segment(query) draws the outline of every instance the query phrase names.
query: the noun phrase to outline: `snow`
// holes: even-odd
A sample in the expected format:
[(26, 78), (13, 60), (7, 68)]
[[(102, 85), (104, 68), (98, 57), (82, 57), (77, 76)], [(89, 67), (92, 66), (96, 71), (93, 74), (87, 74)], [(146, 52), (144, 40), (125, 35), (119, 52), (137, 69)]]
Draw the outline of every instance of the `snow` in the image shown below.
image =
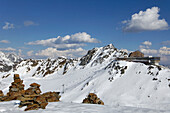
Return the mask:
[[(12, 70), (9, 72), (4, 73), (0, 73), (0, 89), (2, 89), (5, 94), (8, 92), (9, 88), (8, 88), (13, 80), (13, 74), (19, 74), (25, 85), (25, 89), (27, 89), (31, 83), (35, 82), (41, 85), (40, 89), (41, 89), (43, 93), (49, 91), (56, 91), (61, 92), (61, 102), (55, 103), (49, 103), (46, 110), (39, 110), (35, 112), (51, 112), (70, 113), (110, 113), (142, 113), (146, 112), (151, 113), (158, 113), (162, 112), (166, 113), (170, 112), (170, 86), (170, 69), (165, 68), (161, 66), (147, 65), (140, 63), (121, 61), (116, 61), (115, 58), (120, 57), (126, 56), (125, 53), (115, 49), (113, 45), (103, 47), (99, 48), (95, 48), (96, 51), (88, 63), (84, 66), (80, 66), (80, 59), (73, 60), (69, 60), (65, 58), (39, 60), (37, 66), (30, 66), (34, 63), (30, 60), (23, 61), (17, 65), (17, 70)], [(15, 100), (11, 102), (6, 102), (0, 103), (0, 112), (18, 112), (24, 110), (17, 107)], [(104, 102), (104, 106), (97, 105), (81, 104), (83, 100), (90, 93), (94, 93)], [(55, 68), (54, 73), (49, 74), (43, 77), (44, 73), (37, 71), (38, 67), (41, 67), (41, 69), (47, 71), (49, 66), (51, 71)], [(67, 60), (65, 65), (58, 65), (63, 61)], [(9, 74), (10, 72), (10, 76), (2, 79), (2, 76)], [(67, 68), (67, 72), (63, 74), (65, 68)], [(6, 108), (5, 106), (10, 106), (11, 110)]]
[[(112, 107), (104, 105), (105, 106), (101, 105), (81, 104), (74, 103), (58, 102), (51, 102), (47, 105), (46, 109), (41, 109), (37, 110), (27, 111), (29, 113), (62, 113), (169, 113), (169, 111), (165, 110), (158, 110), (142, 108), (135, 107), (121, 106), (116, 106)], [(24, 108), (18, 108), (19, 101), (11, 101), (9, 102), (1, 102), (0, 105), (0, 113), (17, 113), (24, 112)]]

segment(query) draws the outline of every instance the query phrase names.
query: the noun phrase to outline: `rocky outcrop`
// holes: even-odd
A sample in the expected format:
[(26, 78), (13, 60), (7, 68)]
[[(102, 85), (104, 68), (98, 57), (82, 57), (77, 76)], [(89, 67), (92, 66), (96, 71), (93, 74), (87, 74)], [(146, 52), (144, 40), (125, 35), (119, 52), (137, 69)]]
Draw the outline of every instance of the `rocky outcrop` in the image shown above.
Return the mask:
[(88, 53), (79, 60), (81, 61), (79, 65), (83, 66), (89, 63), (91, 60), (94, 54), (97, 50), (96, 48), (93, 49), (88, 51)]
[(59, 92), (48, 92), (41, 94), (40, 85), (36, 83), (34, 83), (30, 84), (30, 87), (26, 90), (24, 90), (24, 87), (23, 80), (21, 80), (18, 74), (15, 74), (14, 77), (14, 82), (12, 82), (10, 87), (9, 88), (9, 92), (4, 97), (4, 95), (1, 89), (0, 92), (0, 101), (6, 101), (15, 100), (19, 100), (21, 101), (19, 107), (27, 106), (25, 110), (25, 111), (32, 110), (36, 110), (40, 108), (45, 109), (48, 104), (48, 102), (58, 102), (61, 96), (60, 97)]
[(126, 57), (128, 56), (127, 53), (121, 50), (119, 50), (116, 48), (111, 44), (108, 45), (103, 47), (98, 48), (94, 48), (94, 49), (88, 51), (87, 54), (80, 59), (80, 64), (78, 65), (83, 66), (84, 66), (88, 64), (92, 65), (90, 66), (95, 66), (101, 64), (105, 62), (109, 62), (114, 60), (118, 57)]
[(129, 55), (129, 57), (144, 57), (144, 54), (143, 53), (139, 51), (134, 51), (136, 52), (131, 52)]
[(91, 93), (87, 96), (88, 97), (84, 99), (82, 103), (96, 104), (104, 105), (104, 103), (101, 99), (100, 101), (100, 97), (99, 99), (96, 94), (92, 93)]

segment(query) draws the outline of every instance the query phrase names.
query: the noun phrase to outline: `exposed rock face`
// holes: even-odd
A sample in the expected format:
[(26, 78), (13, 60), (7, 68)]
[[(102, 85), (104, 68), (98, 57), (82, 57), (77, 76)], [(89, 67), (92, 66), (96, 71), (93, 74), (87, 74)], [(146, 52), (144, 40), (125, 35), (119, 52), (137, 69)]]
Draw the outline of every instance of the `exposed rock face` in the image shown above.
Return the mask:
[(144, 57), (144, 54), (143, 53), (139, 51), (134, 51), (136, 52), (131, 52), (129, 55), (129, 57)]
[(123, 51), (119, 50), (116, 48), (111, 44), (108, 45), (103, 47), (97, 48), (95, 48), (91, 50), (89, 50), (87, 54), (80, 59), (80, 64), (78, 65), (82, 66), (86, 66), (84, 65), (90, 64), (91, 66), (95, 66), (99, 64), (101, 64), (105, 62), (109, 62), (114, 60), (117, 57), (127, 57), (127, 53)]
[(99, 99), (96, 94), (92, 93), (90, 93), (87, 98), (84, 99), (82, 103), (96, 104), (104, 105), (104, 103), (101, 99), (100, 101), (100, 97)]
[[(93, 49), (88, 51), (86, 55), (81, 58), (76, 59), (63, 57), (59, 57), (55, 59), (48, 58), (48, 59), (41, 60), (27, 59), (23, 60), (16, 57), (13, 56), (15, 55), (8, 55), (8, 57), (5, 56), (5, 54), (0, 55), (0, 59), (2, 55), (4, 60), (6, 58), (8, 58), (8, 60), (6, 59), (5, 62), (8, 62), (2, 65), (1, 64), (1, 59), (0, 62), (0, 71), (2, 71), (2, 72), (11, 70), (12, 71), (15, 73), (16, 72), (21, 72), (17, 70), (23, 70), (24, 72), (22, 73), (27, 74), (32, 74), (33, 78), (34, 76), (41, 77), (39, 76), (45, 77), (49, 75), (54, 75), (58, 73), (64, 75), (73, 69), (83, 69), (89, 66), (93, 67), (102, 64), (107, 64), (112, 61), (116, 59), (118, 57), (126, 57), (128, 56), (127, 53), (114, 47), (112, 44), (109, 44), (109, 45), (102, 47)], [(8, 77), (7, 75), (11, 74), (11, 72), (4, 74), (3, 78)], [(21, 61), (21, 62), (16, 64), (14, 63), (10, 63), (11, 61), (16, 62)], [(4, 62), (3, 60), (2, 62)]]
[(96, 48), (93, 49), (88, 51), (88, 53), (80, 59), (81, 63), (78, 65), (82, 65), (83, 66), (89, 63), (92, 58), (94, 54), (97, 50)]

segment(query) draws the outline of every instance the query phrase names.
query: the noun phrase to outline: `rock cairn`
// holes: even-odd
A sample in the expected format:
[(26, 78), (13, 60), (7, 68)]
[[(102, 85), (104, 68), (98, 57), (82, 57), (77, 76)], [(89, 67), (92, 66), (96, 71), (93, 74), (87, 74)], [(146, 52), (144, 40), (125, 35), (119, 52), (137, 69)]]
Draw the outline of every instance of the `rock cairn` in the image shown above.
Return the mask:
[(4, 95), (1, 89), (0, 91), (0, 97), (3, 97)]
[(12, 82), (10, 87), (9, 88), (9, 92), (6, 94), (8, 95), (6, 95), (2, 97), (1, 97), (0, 101), (5, 101), (16, 100), (20, 100), (21, 97), (23, 97), (21, 96), (25, 94), (24, 86), (26, 85), (23, 84), (23, 80), (21, 80), (18, 74), (15, 74), (14, 77), (14, 82)]
[(4, 91), (0, 90), (0, 102), (1, 102), (4, 96), (3, 92)]
[(31, 86), (26, 90), (25, 89), (25, 94), (21, 99), (21, 101), (19, 107), (27, 106), (27, 109), (26, 107), (25, 111), (32, 110), (36, 110), (40, 108), (45, 109), (45, 107), (46, 107), (48, 103), (45, 98), (45, 97), (40, 94), (41, 92), (40, 87), (39, 89), (40, 85), (36, 83), (33, 83), (29, 85)]
[(40, 86), (40, 85), (36, 83), (34, 83), (30, 84), (30, 87), (26, 90), (25, 91), (25, 95), (39, 95), (41, 93)]
[(59, 92), (45, 92), (47, 93), (43, 93), (42, 96), (45, 97), (46, 101), (51, 102), (58, 102), (61, 96), (60, 97)]
[(88, 97), (84, 99), (82, 103), (96, 104), (104, 105), (104, 103), (101, 99), (100, 101), (100, 97), (99, 99), (96, 94), (92, 93), (91, 93), (87, 96)]
[(6, 101), (15, 100), (19, 100), (21, 101), (19, 107), (27, 106), (25, 110), (25, 111), (32, 110), (36, 110), (40, 108), (45, 109), (48, 104), (48, 102), (58, 102), (61, 96), (60, 97), (59, 92), (48, 92), (41, 94), (40, 85), (36, 83), (32, 83), (28, 89), (24, 90), (24, 87), (23, 80), (21, 80), (18, 74), (15, 74), (14, 77), (14, 82), (12, 82), (10, 88), (9, 86), (9, 91), (5, 97), (3, 93), (1, 89), (0, 91), (0, 101)]

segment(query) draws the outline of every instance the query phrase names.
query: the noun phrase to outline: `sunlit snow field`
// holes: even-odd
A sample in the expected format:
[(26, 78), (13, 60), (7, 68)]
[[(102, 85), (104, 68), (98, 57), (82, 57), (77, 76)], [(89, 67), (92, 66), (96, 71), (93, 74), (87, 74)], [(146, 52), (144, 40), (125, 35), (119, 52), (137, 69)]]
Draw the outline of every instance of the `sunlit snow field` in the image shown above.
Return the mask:
[[(144, 108), (132, 107), (114, 106), (112, 107), (104, 105), (99, 105), (83, 104), (75, 103), (57, 102), (52, 102), (47, 105), (46, 109), (41, 109), (37, 110), (27, 111), (29, 113), (170, 113), (170, 111), (168, 110), (157, 110)], [(25, 107), (21, 108), (18, 108), (19, 101), (12, 101), (8, 102), (1, 102), (0, 105), (0, 113), (17, 113), (24, 112)]]

